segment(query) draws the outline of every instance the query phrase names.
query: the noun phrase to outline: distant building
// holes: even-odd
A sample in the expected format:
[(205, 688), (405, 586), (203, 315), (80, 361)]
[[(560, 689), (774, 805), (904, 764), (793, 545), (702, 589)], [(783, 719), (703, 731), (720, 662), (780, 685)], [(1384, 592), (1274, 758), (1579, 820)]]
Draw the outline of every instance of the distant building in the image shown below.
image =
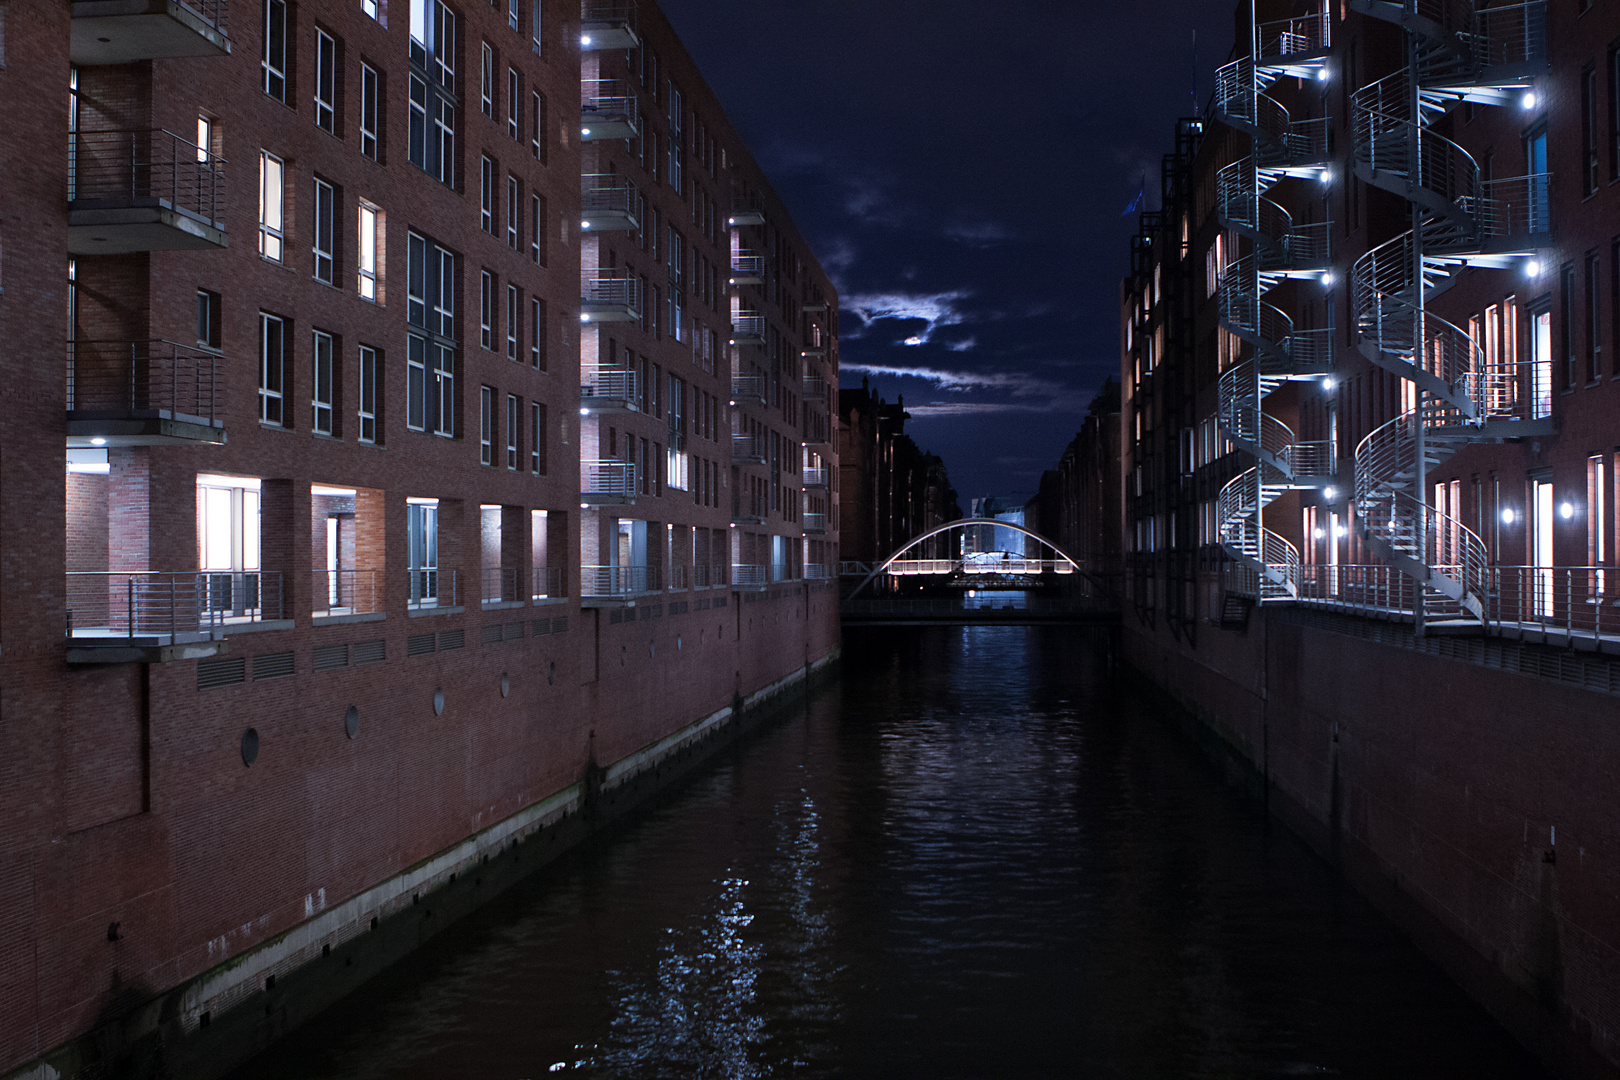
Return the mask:
[(1085, 570), (1101, 579), (1115, 583), (1122, 568), (1122, 495), (1119, 382), (1110, 377), (1090, 406), (1088, 416), (1054, 468), (1043, 473), (1037, 493), (1026, 506), (1027, 525), (1037, 532), (1051, 539)]
[[(888, 558), (908, 541), (962, 515), (943, 462), (938, 456), (921, 451), (904, 431), (903, 397), (890, 405), (864, 381), (859, 389), (839, 389), (838, 449), (840, 542), (843, 559), (873, 563)], [(948, 536), (925, 542), (917, 557), (943, 557), (950, 554)]]

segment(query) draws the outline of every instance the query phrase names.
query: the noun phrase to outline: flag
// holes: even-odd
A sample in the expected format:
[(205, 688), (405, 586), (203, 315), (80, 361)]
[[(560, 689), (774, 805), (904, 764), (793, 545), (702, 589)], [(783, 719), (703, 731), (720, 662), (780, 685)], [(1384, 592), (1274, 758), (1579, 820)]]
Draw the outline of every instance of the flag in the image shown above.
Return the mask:
[(1128, 216), (1133, 213), (1138, 211), (1141, 207), (1145, 197), (1145, 182), (1143, 186), (1139, 191), (1137, 195), (1124, 210), (1121, 216)]

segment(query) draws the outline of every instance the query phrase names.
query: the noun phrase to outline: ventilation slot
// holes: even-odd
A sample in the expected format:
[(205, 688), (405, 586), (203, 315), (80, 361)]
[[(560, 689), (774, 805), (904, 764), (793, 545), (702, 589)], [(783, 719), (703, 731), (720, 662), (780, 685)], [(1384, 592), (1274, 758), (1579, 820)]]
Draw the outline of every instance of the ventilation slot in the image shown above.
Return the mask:
[(336, 645), (318, 646), (313, 649), (313, 670), (317, 672), (334, 670), (347, 667), (349, 663), (349, 647), (346, 643)]
[(295, 669), (293, 651), (261, 655), (253, 658), (253, 680), (258, 680), (291, 676)]
[(502, 627), (499, 623), (483, 626), (481, 633), (481, 640), (482, 644), (499, 643), (503, 638)]
[(366, 642), (356, 643), (353, 648), (353, 661), (356, 666), (377, 663), (384, 661), (386, 653), (384, 639)]
[(461, 649), (465, 644), (465, 630), (458, 629), (439, 633), (439, 649), (444, 650)]
[(519, 640), (525, 638), (525, 628), (522, 621), (505, 625), (505, 640)]
[(429, 633), (413, 635), (407, 638), (407, 656), (417, 656), (435, 652), (435, 633)]
[(243, 683), (245, 679), (246, 660), (240, 656), (199, 660), (198, 669), (198, 690)]
[(534, 636), (539, 636), (549, 634), (550, 630), (550, 619), (538, 619), (531, 621), (531, 631)]

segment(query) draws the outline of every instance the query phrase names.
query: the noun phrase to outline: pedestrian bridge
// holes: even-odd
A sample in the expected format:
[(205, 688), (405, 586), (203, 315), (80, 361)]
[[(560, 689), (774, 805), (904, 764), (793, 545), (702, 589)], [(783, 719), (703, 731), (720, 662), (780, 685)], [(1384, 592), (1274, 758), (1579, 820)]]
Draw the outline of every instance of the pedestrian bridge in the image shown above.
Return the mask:
[[(840, 576), (846, 587), (840, 613), (844, 622), (895, 625), (990, 623), (1022, 624), (1113, 621), (1119, 613), (1117, 593), (1096, 576), (1088, 572), (1050, 540), (1022, 526), (992, 519), (972, 518), (954, 521), (914, 538), (880, 564), (840, 563)], [(1000, 551), (964, 552), (945, 558), (920, 558), (928, 541), (943, 536), (950, 537), (945, 547), (960, 549), (964, 543), (952, 534), (990, 527), (1014, 531), (1035, 541), (1039, 549), (1035, 554)], [(918, 595), (925, 584), (936, 595)]]

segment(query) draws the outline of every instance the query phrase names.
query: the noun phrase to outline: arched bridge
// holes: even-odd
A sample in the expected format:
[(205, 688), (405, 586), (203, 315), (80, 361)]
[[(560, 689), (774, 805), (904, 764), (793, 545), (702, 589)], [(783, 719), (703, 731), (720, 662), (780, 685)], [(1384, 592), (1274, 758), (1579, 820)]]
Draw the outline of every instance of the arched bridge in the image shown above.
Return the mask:
[[(1116, 593), (1102, 579), (1088, 572), (1051, 540), (1023, 526), (995, 519), (969, 518), (953, 521), (915, 537), (880, 564), (843, 564), (840, 569), (845, 582), (857, 582), (845, 595), (840, 609), (845, 623), (914, 624), (937, 623), (1031, 623), (1112, 621), (1120, 611)], [(1034, 540), (1042, 550), (1036, 555), (1008, 552), (961, 552), (946, 558), (920, 558), (928, 540), (976, 528), (1006, 529)], [(960, 596), (886, 596), (869, 587), (879, 581), (892, 591), (901, 581), (927, 579), (958, 588)], [(1052, 597), (1034, 596), (1023, 591), (1056, 585), (1060, 595)], [(954, 538), (950, 546), (959, 550), (963, 545)]]

